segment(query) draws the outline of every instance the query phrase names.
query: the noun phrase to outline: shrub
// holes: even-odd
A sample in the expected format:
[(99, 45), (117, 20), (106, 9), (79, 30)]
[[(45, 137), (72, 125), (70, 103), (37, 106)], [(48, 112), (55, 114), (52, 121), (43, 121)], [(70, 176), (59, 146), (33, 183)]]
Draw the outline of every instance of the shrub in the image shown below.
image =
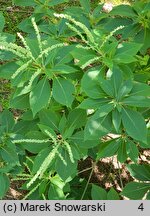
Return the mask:
[[(9, 103), (10, 109), (18, 109), (20, 114), (17, 119), (10, 110), (4, 110), (0, 115), (0, 172), (1, 188), (0, 197), (2, 198), (9, 188), (10, 180), (21, 180), (25, 182), (21, 188), (28, 191), (24, 199), (121, 199), (125, 196), (131, 199), (141, 199), (145, 196), (150, 197), (150, 169), (149, 165), (140, 165), (138, 159), (141, 149), (148, 149), (150, 145), (148, 137), (150, 133), (149, 124), (150, 88), (148, 84), (149, 77), (149, 55), (150, 15), (149, 11), (150, 3), (137, 2), (132, 5), (123, 5), (115, 6), (108, 14), (103, 8), (103, 4), (99, 4), (94, 10), (90, 1), (80, 0), (80, 6), (64, 6), (67, 1), (63, 0), (47, 1), (31, 1), (13, 0), (14, 4), (21, 6), (34, 6), (34, 12), (30, 17), (20, 23), (18, 27), (22, 33), (17, 33), (20, 43), (15, 43), (15, 36), (3, 32), (5, 21), (1, 13), (0, 32), (0, 55), (1, 61), (5, 63), (0, 66), (0, 77), (10, 80), (13, 90)], [(117, 155), (117, 160), (126, 166), (130, 173), (138, 182), (130, 182), (122, 188), (122, 192), (118, 193), (113, 187), (108, 191), (90, 182), (93, 171), (98, 161), (103, 158)], [(78, 173), (78, 162), (91, 156), (94, 162), (91, 168), (91, 172), (87, 181), (81, 179)], [(76, 184), (80, 188), (79, 193), (76, 192)], [(60, 14), (57, 9), (58, 4), (61, 10)], [(129, 157), (133, 164), (128, 164)], [(113, 134), (109, 140), (109, 134)]]

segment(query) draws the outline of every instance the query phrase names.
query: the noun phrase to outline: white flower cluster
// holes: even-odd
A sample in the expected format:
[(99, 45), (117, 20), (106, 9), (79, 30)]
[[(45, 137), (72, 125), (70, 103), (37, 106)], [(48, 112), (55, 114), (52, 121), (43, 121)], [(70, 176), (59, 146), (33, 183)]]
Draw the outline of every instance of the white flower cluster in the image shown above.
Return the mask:
[(72, 150), (68, 142), (64, 141), (64, 145), (65, 145), (69, 155), (70, 160), (73, 164), (75, 162), (73, 156)]
[(17, 33), (18, 36), (22, 42), (24, 46), (25, 47), (28, 54), (34, 61), (35, 59), (33, 56), (29, 46), (27, 45), (26, 41), (23, 36), (19, 33)]
[(80, 67), (83, 69), (90, 65), (90, 64), (94, 63), (99, 60), (100, 60), (100, 57), (95, 57), (93, 58), (88, 61), (83, 65)]
[(0, 42), (0, 50), (10, 51), (11, 52), (17, 56), (23, 59), (25, 59), (29, 57), (30, 55), (28, 51), (24, 48), (22, 48), (22, 47), (15, 44), (14, 43)]
[(30, 64), (31, 62), (32, 64), (32, 60), (30, 60), (17, 69), (15, 73), (13, 74), (11, 78), (13, 79), (17, 76), (18, 76), (20, 72), (24, 71)]
[(58, 156), (61, 160), (66, 167), (67, 165), (67, 164), (63, 157), (59, 152), (58, 150), (57, 153)]
[(51, 138), (52, 143), (54, 144), (53, 147), (53, 148), (46, 158), (44, 160), (36, 174), (34, 175), (32, 179), (28, 182), (27, 187), (29, 187), (34, 183), (37, 178), (39, 178), (41, 179), (44, 173), (47, 169), (48, 167), (56, 156), (58, 156), (64, 164), (65, 165), (67, 165), (67, 163), (61, 154), (60, 155), (59, 148), (60, 146), (64, 146), (61, 144), (64, 144), (69, 155), (69, 157), (72, 163), (76, 162), (74, 160), (72, 151), (70, 145), (64, 140), (57, 140), (57, 136), (55, 139), (55, 137), (50, 131), (46, 130), (45, 131), (45, 132), (49, 137), (50, 139), (49, 139), (41, 140), (31, 139), (13, 140), (13, 143), (23, 143), (21, 142), (30, 143), (39, 143), (50, 142), (50, 140)]
[(41, 52), (42, 52), (42, 42), (39, 30), (37, 25), (35, 21), (35, 20), (34, 16), (31, 20), (33, 26), (36, 34), (39, 47)]
[(66, 14), (58, 14), (54, 13), (54, 16), (58, 18), (62, 18), (66, 19), (75, 24), (75, 25), (79, 27), (84, 31), (87, 36), (90, 42), (91, 41), (94, 45), (94, 38), (92, 34), (86, 26), (82, 23), (78, 21), (77, 21), (70, 16)]
[(22, 139), (18, 140), (14, 140), (11, 142), (17, 144), (22, 143), (46, 143), (50, 141), (49, 139), (40, 140), (38, 139)]
[[(17, 34), (21, 41), (24, 47), (19, 46), (14, 43), (8, 43), (2, 40), (1, 42), (0, 40), (0, 50), (10, 51), (11, 52), (20, 58), (27, 61), (20, 67), (16, 70), (16, 72), (12, 75), (12, 79), (16, 78), (19, 74), (27, 69), (32, 62), (34, 62), (38, 64), (38, 60), (41, 59), (43, 64), (43, 56), (46, 55), (46, 56), (53, 50), (60, 47), (66, 46), (66, 44), (62, 43), (56, 44), (44, 49), (43, 51), (43, 47), (42, 40), (41, 38), (39, 29), (35, 21), (35, 18), (32, 18), (31, 21), (36, 34), (37, 39), (40, 52), (39, 56), (35, 59), (35, 58), (32, 53), (30, 48), (27, 43), (24, 37), (19, 33), (17, 33)], [(37, 72), (36, 74), (32, 76), (31, 82), (28, 84), (31, 85), (34, 79), (37, 75)]]
[(33, 82), (34, 82), (35, 78), (39, 75), (40, 75), (41, 71), (41, 69), (39, 69), (35, 72), (34, 72), (29, 81), (28, 85), (25, 86), (23, 90), (24, 94), (27, 93), (31, 90)]
[(47, 169), (48, 167), (51, 163), (55, 157), (58, 151), (58, 149), (60, 145), (61, 144), (57, 144), (49, 154), (44, 160), (42, 164), (37, 172), (32, 179), (28, 182), (27, 187), (29, 187), (35, 182), (38, 177), (41, 179), (44, 173)]
[(123, 25), (120, 26), (116, 28), (112, 31), (110, 33), (105, 39), (101, 45), (100, 48), (102, 48), (107, 41), (112, 37), (115, 32), (124, 28), (126, 26), (121, 26)]
[(38, 59), (43, 57), (43, 55), (48, 55), (48, 53), (57, 48), (65, 46), (65, 44), (63, 43), (58, 43), (60, 44), (56, 44), (51, 46), (47, 48), (41, 52), (37, 59)]
[(67, 26), (78, 35), (79, 35), (83, 42), (88, 43), (80, 32), (79, 30), (78, 32), (78, 29), (69, 23), (66, 23)]

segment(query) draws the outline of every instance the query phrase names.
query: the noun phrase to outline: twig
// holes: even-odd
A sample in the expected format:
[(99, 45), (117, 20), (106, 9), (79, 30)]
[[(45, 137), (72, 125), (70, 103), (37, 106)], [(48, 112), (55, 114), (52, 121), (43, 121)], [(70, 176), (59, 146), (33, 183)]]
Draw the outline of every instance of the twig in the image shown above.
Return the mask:
[(93, 171), (95, 167), (96, 163), (94, 162), (92, 166), (92, 169), (90, 174), (86, 185), (82, 195), (81, 198), (82, 201), (84, 197), (88, 187), (90, 181), (93, 173)]
[(119, 173), (119, 177), (122, 190), (123, 190), (123, 184), (121, 176), (120, 167), (118, 160), (117, 161), (118, 166), (119, 170), (118, 168)]
[(92, 169), (92, 167), (88, 167), (90, 168), (87, 168), (78, 172), (78, 174), (80, 174), (87, 171)]

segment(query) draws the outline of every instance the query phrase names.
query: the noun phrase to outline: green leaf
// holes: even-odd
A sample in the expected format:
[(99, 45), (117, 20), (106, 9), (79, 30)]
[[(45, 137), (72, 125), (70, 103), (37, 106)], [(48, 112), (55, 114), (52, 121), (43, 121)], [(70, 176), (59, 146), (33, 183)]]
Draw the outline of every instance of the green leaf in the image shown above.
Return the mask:
[(131, 56), (135, 56), (140, 49), (142, 45), (142, 44), (131, 42), (123, 42), (118, 48), (116, 52), (116, 56), (122, 55), (129, 56), (127, 55)]
[(18, 158), (18, 157), (15, 146), (14, 144), (10, 143), (10, 144), (1, 148), (0, 152), (1, 156), (5, 162), (10, 163), (17, 163), (15, 164), (19, 163)]
[(131, 182), (127, 184), (121, 193), (121, 195), (125, 196), (133, 200), (142, 200), (142, 199), (147, 192), (150, 188), (150, 184), (146, 183), (132, 182)]
[(123, 125), (128, 135), (135, 139), (136, 140), (143, 141), (141, 142), (147, 143), (147, 130), (145, 121), (143, 117), (139, 112), (131, 110), (126, 108), (127, 109), (122, 109), (122, 119)]
[[(50, 145), (50, 141), (48, 144), (48, 142), (42, 143), (36, 143), (32, 142), (34, 143), (22, 143), (23, 148), (34, 154), (35, 154), (39, 153), (42, 149), (46, 148)], [(29, 131), (26, 135), (26, 138), (29, 139), (36, 139), (38, 140), (47, 139), (46, 135), (45, 137), (44, 134), (38, 131), (31, 131), (33, 130)]]
[(134, 56), (124, 53), (120, 54), (115, 55), (113, 59), (116, 64), (127, 64), (132, 63), (137, 61), (137, 60)]
[(95, 120), (100, 118), (106, 116), (113, 110), (114, 106), (112, 103), (109, 103), (100, 107), (99, 108), (94, 114), (92, 117), (93, 121), (95, 118)]
[[(103, 17), (104, 16), (105, 18), (105, 14), (102, 14), (101, 11), (103, 8), (103, 4), (98, 4), (98, 6), (96, 6), (92, 12), (92, 14), (94, 18), (101, 18), (101, 15)], [(107, 15), (106, 14), (106, 16), (107, 16)], [(99, 22), (99, 19), (98, 20)]]
[(64, 164), (60, 158), (61, 157), (58, 157), (55, 164), (55, 168), (58, 174), (64, 182), (65, 181), (68, 179), (68, 178), (73, 176), (74, 177), (76, 175), (77, 171), (77, 162), (72, 163), (70, 160), (70, 158), (67, 151), (63, 149), (61, 150), (63, 151), (60, 151), (61, 156), (62, 156), (66, 163), (66, 165)]
[(81, 127), (85, 125), (86, 121), (86, 117), (87, 117), (86, 112), (85, 110), (79, 109), (78, 109), (79, 108), (75, 109), (70, 112), (69, 113), (67, 120), (67, 126), (70, 127), (74, 127), (76, 129)]
[(145, 71), (143, 73), (143, 69), (141, 72), (135, 74), (134, 76), (134, 80), (137, 82), (141, 82), (141, 85), (143, 83), (147, 83), (148, 82), (150, 78), (150, 74)]
[[(78, 58), (79, 62), (78, 61), (76, 65), (80, 66), (82, 69), (87, 68), (85, 67), (90, 66), (90, 63), (91, 59), (94, 59), (98, 57), (94, 54), (91, 54), (87, 55), (82, 55), (82, 56), (79, 60)], [(95, 62), (97, 61), (96, 59)]]
[(13, 130), (15, 133), (25, 135), (27, 133), (29, 132), (27, 131), (33, 130), (37, 130), (38, 128), (36, 124), (37, 124), (37, 119), (31, 121), (27, 121), (21, 120), (16, 123), (14, 127), (14, 130)]
[(18, 6), (34, 6), (36, 4), (34, 0), (27, 1), (21, 0), (13, 0), (13, 3)]
[(150, 98), (147, 98), (143, 96), (132, 96), (125, 98), (122, 102), (123, 104), (136, 107), (150, 107)]
[(48, 71), (50, 72), (58, 74), (67, 74), (74, 73), (78, 71), (77, 68), (69, 66), (70, 65), (61, 64), (63, 65), (56, 65), (50, 70)]
[(65, 185), (65, 182), (63, 182), (59, 175), (55, 174), (57, 175), (55, 175), (50, 179), (51, 183), (61, 189), (63, 189)]
[[(80, 64), (80, 62), (79, 61), (78, 65), (82, 65), (83, 64), (85, 63), (92, 58), (96, 57), (95, 52), (91, 50), (87, 49), (89, 50), (86, 49), (75, 47), (74, 48), (71, 52), (72, 56), (76, 59), (80, 60), (82, 63)], [(73, 7), (73, 11), (74, 13), (74, 9)], [(83, 9), (79, 10), (82, 11), (82, 10)]]
[(117, 54), (119, 55), (115, 55), (113, 59), (115, 62), (115, 63), (120, 64), (122, 63), (123, 65), (123, 63), (126, 64), (132, 63), (137, 61), (137, 59), (131, 55), (121, 54)]
[(92, 70), (94, 71), (89, 71), (85, 73), (81, 81), (81, 86), (84, 92), (90, 97), (94, 99), (104, 98), (105, 97), (105, 93), (104, 92), (101, 88), (98, 81), (98, 77), (100, 73), (100, 71), (98, 70)]
[(119, 63), (130, 63), (136, 61), (137, 61), (135, 57), (134, 57), (140, 49), (142, 45), (143, 44), (135, 43), (131, 42), (133, 43), (131, 43), (123, 42), (118, 48), (114, 57), (113, 60)]
[(103, 143), (100, 144), (99, 150), (97, 155), (97, 159), (108, 157), (110, 157), (116, 154), (119, 147), (120, 147), (121, 142), (118, 138), (117, 140), (110, 141)]
[(119, 162), (124, 163), (125, 162), (127, 158), (126, 147), (126, 143), (122, 141), (120, 145), (117, 153), (117, 157), (118, 161), (121, 161)]
[[(62, 48), (58, 48), (57, 55), (57, 57), (55, 59), (55, 64), (59, 66), (60, 65), (65, 65), (65, 64), (70, 62), (70, 60), (71, 62), (73, 58), (71, 54), (71, 51), (75, 49), (75, 46), (73, 45), (69, 45), (71, 46), (63, 46)], [(59, 34), (61, 34), (61, 32), (62, 28), (60, 27), (61, 25), (59, 27)], [(56, 28), (56, 33), (54, 34), (58, 34), (57, 30), (58, 31)], [(65, 21), (63, 22), (62, 20), (62, 23), (64, 23), (63, 26), (64, 24), (65, 26)], [(57, 41), (56, 41), (55, 44), (59, 42)], [(54, 26), (56, 26), (55, 24)], [(70, 66), (72, 66), (71, 64)]]
[(136, 81), (133, 85), (132, 91), (130, 92), (130, 96), (150, 96), (150, 86), (146, 84), (137, 82)]
[(51, 184), (48, 191), (48, 199), (51, 200), (60, 200), (65, 199), (65, 197), (62, 189), (61, 189), (55, 185)]
[(14, 62), (11, 62), (7, 63), (3, 65), (0, 66), (0, 78), (9, 79), (11, 79), (11, 77), (15, 72), (18, 68), (18, 65)]
[(139, 152), (138, 148), (135, 143), (131, 142), (133, 141), (128, 140), (126, 144), (126, 151), (131, 160), (135, 163), (137, 163), (138, 159)]
[(137, 164), (129, 164), (127, 167), (127, 168), (129, 171), (131, 175), (131, 176), (140, 181), (150, 181), (150, 166), (147, 164), (141, 164), (143, 165)]
[(68, 2), (70, 0), (52, 0), (48, 3), (49, 4), (47, 5), (52, 7), (57, 5), (60, 4)]
[(27, 94), (23, 95), (13, 98), (10, 99), (10, 106), (11, 108), (20, 109), (24, 109), (22, 110), (29, 108), (30, 108), (29, 100), (29, 96), (30, 95)]
[(146, 144), (141, 142), (139, 144), (141, 148), (150, 148), (150, 122), (147, 123), (148, 133), (148, 142)]
[(52, 149), (51, 147), (47, 147), (47, 148), (42, 149), (35, 158), (34, 161), (32, 172), (33, 174), (37, 172), (41, 166), (43, 162), (49, 154)]
[[(142, 37), (143, 41), (142, 39), (143, 45), (140, 51), (144, 58), (146, 53), (147, 55), (147, 51), (149, 47), (149, 43), (150, 33), (150, 29), (148, 28), (147, 27), (147, 31), (143, 32), (145, 31), (141, 32), (143, 33), (143, 39)], [(138, 39), (138, 34), (137, 37)]]
[[(14, 167), (16, 167), (16, 163), (7, 163), (8, 164), (3, 167), (3, 168), (0, 168), (0, 173), (9, 173), (12, 172), (12, 170), (14, 169)], [(20, 171), (22, 171), (22, 169), (19, 170), (19, 169), (17, 169), (17, 172), (18, 172), (18, 170)], [(16, 172), (13, 172), (13, 174), (15, 173), (16, 174)], [(17, 167), (18, 168), (18, 167)]]
[(124, 81), (120, 87), (119, 91), (118, 92), (118, 99), (120, 99), (129, 94), (130, 90), (131, 91), (133, 87), (133, 82), (131, 80), (127, 80), (125, 81)]
[(116, 109), (115, 108), (112, 112), (112, 122), (116, 131), (118, 132), (121, 124), (121, 113), (118, 113), (120, 112)]
[(72, 136), (73, 132), (74, 132), (75, 128), (74, 126), (69, 126), (71, 127), (67, 127), (65, 131), (62, 133), (64, 134), (62, 134), (64, 139), (67, 139)]
[[(33, 56), (36, 58), (38, 58), (38, 57), (40, 54), (40, 50), (39, 46), (38, 41), (30, 37), (26, 37), (27, 45), (29, 46)], [(31, 31), (36, 32), (34, 31), (32, 26), (34, 25), (30, 24), (31, 26), (32, 31), (31, 29)], [(35, 21), (38, 22), (38, 19), (35, 17), (36, 18)], [(31, 19), (29, 19), (30, 21), (31, 23)], [(28, 26), (24, 26), (24, 28), (26, 27)]]
[[(110, 57), (104, 57), (103, 60), (104, 66), (105, 64), (108, 68), (112, 69), (113, 65), (113, 61), (112, 56), (110, 60)], [(106, 44), (105, 47), (102, 47), (108, 50), (108, 52), (110, 51), (106, 48)], [(104, 50), (105, 54), (106, 54), (106, 53)]]
[(48, 126), (52, 129), (58, 131), (58, 127), (60, 119), (59, 115), (56, 113), (52, 111), (47, 109), (44, 109), (39, 112), (40, 123), (44, 125)]
[[(90, 148), (85, 148), (84, 146), (84, 148), (79, 146), (75, 143), (71, 143), (72, 145), (72, 151), (74, 158), (74, 159), (79, 160), (82, 158), (86, 158), (88, 154), (88, 149)], [(71, 139), (68, 140), (73, 141)]]
[(107, 194), (107, 200), (120, 200), (120, 198), (118, 194), (114, 188), (111, 188)]
[(98, 145), (100, 141), (98, 139), (96, 140), (84, 140), (84, 131), (79, 131), (75, 133), (70, 139), (70, 140), (80, 148), (89, 149), (94, 147)]
[[(90, 118), (87, 122), (85, 128), (84, 135), (84, 139), (87, 140), (91, 140), (100, 139), (100, 138), (108, 133), (109, 133), (110, 129), (110, 122), (108, 118), (106, 117), (108, 116), (103, 116), (103, 117), (98, 119), (94, 119)], [(108, 126), (109, 124), (109, 128)]]
[(13, 115), (10, 111), (6, 110), (4, 110), (0, 116), (0, 126), (1, 124), (4, 128), (5, 126), (6, 132), (12, 132), (13, 126), (14, 128), (15, 123)]
[(85, 12), (90, 13), (90, 0), (80, 0), (80, 3), (83, 8)]
[(8, 175), (6, 175), (2, 173), (0, 173), (0, 199), (2, 199), (5, 195), (7, 191), (9, 188), (10, 182), (7, 176)]
[(59, 130), (61, 134), (63, 134), (66, 127), (67, 121), (65, 114), (64, 113), (59, 123)]
[[(125, 27), (131, 24), (132, 22), (133, 21), (127, 18), (115, 16), (116, 17), (110, 17), (106, 23), (105, 25), (104, 23), (104, 28), (109, 32), (108, 34), (112, 31), (119, 27), (120, 26), (125, 26)], [(120, 33), (121, 35), (124, 29), (121, 29), (119, 30), (116, 32), (115, 31), (115, 35)], [(112, 40), (114, 39), (111, 40), (116, 42), (116, 40)], [(108, 18), (108, 15), (107, 16)]]
[(48, 126), (42, 124), (38, 124), (38, 126), (45, 136), (46, 135), (46, 138), (47, 136), (50, 140), (50, 138), (49, 134), (47, 134), (48, 133), (44, 131), (49, 131), (47, 132), (52, 133), (51, 134), (56, 140), (57, 138), (57, 136), (54, 130)]
[(44, 180), (44, 182), (43, 180), (39, 186), (39, 194), (41, 197), (43, 193), (44, 195), (47, 188), (47, 180)]
[[(30, 84), (30, 80), (32, 75), (28, 73), (28, 74), (25, 75), (24, 73), (24, 78), (23, 82), (25, 82), (27, 78), (29, 81), (27, 85), (26, 83), (23, 87), (22, 85), (21, 88), (17, 88), (13, 95), (13, 97), (18, 97), (29, 93), (37, 84), (39, 79), (39, 75), (36, 75), (36, 76), (33, 81), (31, 85)], [(16, 78), (16, 83), (17, 85), (18, 81)], [(21, 79), (23, 78), (21, 77), (20, 77)], [(22, 80), (19, 81), (22, 82)]]
[(92, 184), (92, 188), (91, 192), (92, 200), (107, 200), (107, 192), (102, 188), (96, 185)]
[(111, 81), (112, 80), (104, 80), (104, 79), (100, 77), (99, 80), (100, 87), (102, 88), (105, 93), (111, 97), (115, 97), (115, 91), (113, 87), (113, 85)]
[(139, 14), (142, 12), (143, 15), (146, 11), (147, 13), (147, 9), (149, 12), (150, 6), (149, 1), (139, 1), (137, 2), (135, 3), (137, 4), (133, 4), (133, 9)]
[(112, 75), (110, 79), (111, 82), (114, 90), (114, 95), (116, 99), (118, 96), (118, 92), (123, 81), (123, 77), (122, 72), (119, 68), (115, 67), (113, 67), (112, 71)]
[(107, 103), (111, 101), (108, 99), (102, 98), (98, 99), (94, 99), (88, 98), (84, 100), (79, 106), (79, 108), (86, 109), (96, 109), (101, 107), (99, 106), (103, 106), (102, 105)]
[[(103, 61), (109, 68), (113, 68), (113, 65), (112, 58), (114, 55), (116, 51), (117, 45), (118, 47), (118, 42), (109, 43), (109, 41), (105, 42), (103, 46), (101, 48), (103, 53), (105, 53), (105, 58), (104, 56)], [(102, 36), (102, 32), (100, 32), (98, 40), (100, 40), (100, 36), (101, 37), (101, 41), (98, 41), (102, 43), (103, 41), (103, 39), (102, 38), (106, 36)], [(105, 35), (104, 32), (103, 34)], [(99, 12), (100, 14), (100, 11)]]
[(112, 8), (114, 9), (111, 11), (110, 10), (110, 15), (123, 16), (133, 18), (137, 16), (137, 15), (134, 11), (132, 7), (130, 5), (126, 5), (122, 4), (123, 5), (118, 5)]
[(47, 78), (43, 78), (43, 79), (39, 81), (35, 88), (30, 92), (30, 97), (29, 97), (31, 109), (33, 113), (33, 116), (35, 116), (37, 112), (38, 112), (43, 108), (47, 106), (50, 98), (50, 93), (51, 95), (49, 80), (48, 82)]
[[(9, 61), (13, 61), (16, 57), (15, 54), (12, 53), (12, 52), (4, 50), (0, 50), (0, 58), (1, 62)], [(8, 43), (13, 42), (14, 42), (14, 36), (10, 34), (6, 33), (3, 33), (2, 31), (1, 35), (2, 39), (1, 40), (1, 44), (3, 44), (3, 41), (7, 41)], [(5, 77), (5, 75), (7, 76), (8, 74), (3, 75), (5, 74), (2, 72), (2, 77)], [(11, 71), (9, 74), (9, 80), (10, 78)]]
[(0, 12), (0, 32), (2, 32), (5, 24), (5, 19), (2, 12)]
[(68, 106), (66, 107), (71, 107), (72, 103), (74, 99), (74, 96), (73, 95), (75, 91), (74, 85), (68, 80), (62, 78), (58, 78), (56, 77), (53, 82), (53, 87), (52, 94), (55, 100), (59, 103)]

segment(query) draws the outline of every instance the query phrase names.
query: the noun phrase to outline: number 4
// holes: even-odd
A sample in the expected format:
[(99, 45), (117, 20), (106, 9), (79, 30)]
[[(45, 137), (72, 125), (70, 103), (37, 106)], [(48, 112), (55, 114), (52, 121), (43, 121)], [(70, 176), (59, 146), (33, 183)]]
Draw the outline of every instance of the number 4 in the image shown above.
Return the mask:
[(141, 203), (138, 208), (139, 210), (143, 211), (144, 209), (143, 203)]

